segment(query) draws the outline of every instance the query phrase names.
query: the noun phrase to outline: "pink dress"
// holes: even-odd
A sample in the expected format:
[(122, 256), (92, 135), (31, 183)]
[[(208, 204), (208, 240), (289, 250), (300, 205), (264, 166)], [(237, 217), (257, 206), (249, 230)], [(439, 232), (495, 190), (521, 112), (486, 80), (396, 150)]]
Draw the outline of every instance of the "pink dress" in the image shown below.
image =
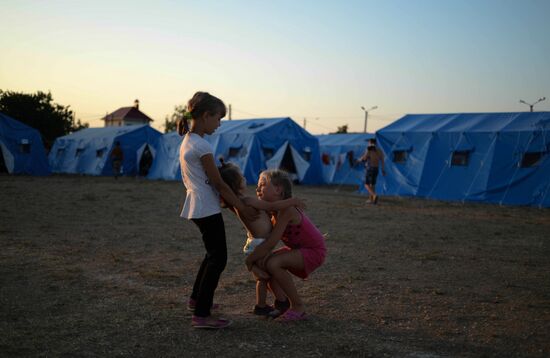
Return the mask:
[(288, 224), (283, 234), (282, 241), (286, 246), (275, 251), (275, 252), (288, 251), (294, 249), (298, 249), (302, 254), (304, 262), (304, 270), (288, 270), (293, 274), (303, 279), (307, 278), (313, 271), (323, 264), (326, 256), (326, 250), (324, 237), (314, 224), (313, 225), (307, 216), (303, 212), (299, 210), (301, 217), (301, 222), (295, 225)]

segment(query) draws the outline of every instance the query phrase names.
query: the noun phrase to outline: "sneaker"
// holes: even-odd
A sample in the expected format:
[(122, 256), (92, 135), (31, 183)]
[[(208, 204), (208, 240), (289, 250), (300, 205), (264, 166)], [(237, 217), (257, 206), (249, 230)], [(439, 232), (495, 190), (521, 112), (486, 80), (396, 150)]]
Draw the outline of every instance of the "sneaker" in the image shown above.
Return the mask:
[[(187, 303), (187, 310), (191, 312), (194, 312), (196, 305), (196, 300), (190, 298)], [(220, 305), (218, 304), (213, 304), (211, 308), (211, 312), (216, 311), (217, 311), (220, 309)]]
[(274, 309), (272, 306), (266, 305), (262, 307), (255, 305), (253, 310), (253, 314), (255, 315), (264, 316), (269, 316), (269, 315)]
[(305, 312), (299, 312), (292, 310), (287, 310), (285, 313), (276, 319), (277, 322), (292, 322), (305, 320), (309, 319)]
[(191, 324), (193, 328), (204, 329), (220, 329), (225, 328), (231, 325), (232, 321), (227, 319), (221, 318), (215, 318), (211, 316), (205, 317), (201, 317), (193, 315)]

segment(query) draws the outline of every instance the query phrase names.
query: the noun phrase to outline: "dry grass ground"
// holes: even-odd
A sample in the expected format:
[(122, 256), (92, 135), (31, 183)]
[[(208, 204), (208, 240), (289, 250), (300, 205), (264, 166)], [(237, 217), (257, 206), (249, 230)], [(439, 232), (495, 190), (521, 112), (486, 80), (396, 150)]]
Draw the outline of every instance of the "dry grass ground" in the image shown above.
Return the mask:
[(182, 183), (96, 177), (56, 176), (45, 178), (0, 176), (0, 356), (78, 356), (249, 357), (263, 355), (278, 357), (357, 356), (434, 357), (523, 356), (542, 357), (550, 354), (550, 210), (543, 209), (450, 203), (400, 198), (382, 198), (379, 206), (364, 206), (365, 198), (354, 194), (350, 188), (296, 186), (294, 194), (307, 200), (309, 216), (327, 234), (328, 257), (326, 263), (306, 281), (296, 281), (311, 316), (309, 321), (285, 325), (259, 319), (249, 313), (254, 301), (254, 283), (243, 264), (244, 231), (228, 211), (224, 213), (229, 243), (229, 262), (215, 297), (223, 304), (225, 314), (236, 321), (230, 329), (219, 331), (194, 331), (183, 305), (203, 253), (199, 232), (192, 224), (177, 217), (184, 197)]

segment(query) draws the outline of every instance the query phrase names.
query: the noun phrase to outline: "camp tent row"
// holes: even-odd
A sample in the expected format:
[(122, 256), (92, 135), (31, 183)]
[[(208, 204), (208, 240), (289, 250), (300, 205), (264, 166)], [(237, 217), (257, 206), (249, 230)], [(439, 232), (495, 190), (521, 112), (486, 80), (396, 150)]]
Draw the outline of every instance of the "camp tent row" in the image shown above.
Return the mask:
[[(297, 182), (305, 184), (324, 184), (323, 178), (318, 140), (294, 122), (290, 117), (280, 118), (255, 119), (223, 121), (214, 134), (205, 137), (213, 146), (215, 159), (223, 158), (227, 162), (232, 162), (240, 167), (248, 183), (256, 183), (260, 172), (265, 169), (272, 168), (282, 168), (288, 171)], [(151, 168), (148, 178), (153, 179), (176, 180), (181, 179), (179, 160), (179, 146), (182, 138), (176, 133), (169, 133), (162, 136), (157, 147), (157, 156)]]
[(476, 201), (512, 205), (527, 205), (550, 208), (550, 112), (534, 112), (530, 113), (482, 113), (407, 115), (377, 132), (377, 142), (386, 155), (386, 166), (387, 176), (383, 178), (379, 188), (382, 194), (425, 197), (434, 199), (454, 201)]
[(62, 173), (96, 175), (113, 175), (112, 162), (110, 154), (116, 142), (119, 142), (124, 154), (122, 169), (124, 175), (136, 175), (140, 173), (140, 165), (143, 165), (144, 154), (151, 154), (153, 161), (155, 154), (155, 148), (161, 133), (148, 125), (128, 125), (117, 127), (87, 128), (56, 139), (49, 153), (49, 163), (53, 173)]
[(365, 167), (364, 163), (357, 163), (357, 161), (364, 153), (367, 147), (369, 139), (374, 138), (374, 135), (369, 133), (350, 133), (348, 134), (335, 134), (317, 135), (320, 147), (324, 182), (328, 184), (335, 184), (356, 185), (362, 188), (365, 175)]
[(48, 164), (46, 154), (40, 133), (36, 130), (6, 115), (0, 113), (0, 173), (36, 175), (40, 176), (50, 174), (50, 170)]
[[(494, 113), (407, 115), (377, 132), (379, 146), (385, 154), (387, 177), (379, 176), (378, 191), (385, 195), (414, 196), (453, 201), (480, 201), (511, 205), (526, 205), (550, 207), (550, 135), (550, 112), (529, 113)], [(298, 182), (305, 184), (342, 184), (357, 185), (361, 190), (364, 177), (364, 165), (353, 163), (364, 151), (371, 134), (334, 134), (314, 137), (289, 118), (222, 121), (221, 127), (212, 135), (204, 137), (213, 145), (216, 160), (221, 157), (240, 166), (249, 184), (256, 182), (261, 171), (267, 168), (286, 168)], [(53, 172), (98, 175), (113, 175), (109, 155), (116, 141), (121, 142), (125, 155), (123, 166), (125, 175), (137, 175), (145, 152), (150, 152), (154, 158), (148, 179), (180, 180), (179, 155), (180, 136), (175, 133), (161, 134), (148, 125), (85, 129), (57, 139), (49, 155), (49, 163)], [(2, 114), (0, 138), (1, 159), (0, 166), (10, 173), (40, 175), (49, 173), (41, 140), (38, 132)]]

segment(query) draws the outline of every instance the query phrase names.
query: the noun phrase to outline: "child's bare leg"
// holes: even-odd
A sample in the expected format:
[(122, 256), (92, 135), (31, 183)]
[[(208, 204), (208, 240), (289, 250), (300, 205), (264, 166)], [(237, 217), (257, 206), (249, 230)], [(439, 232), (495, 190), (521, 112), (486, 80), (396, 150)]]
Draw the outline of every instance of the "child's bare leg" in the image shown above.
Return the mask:
[(272, 278), (272, 279), (268, 281), (268, 287), (275, 297), (275, 299), (281, 302), (287, 301), (287, 297), (284, 291), (277, 282), (277, 281)]
[(256, 282), (256, 305), (259, 307), (264, 307), (268, 304), (266, 302), (267, 300), (267, 281), (265, 280), (258, 279)]
[(365, 184), (365, 187), (369, 193), (369, 200), (373, 201), (376, 194), (373, 188), (370, 184)]
[(267, 280), (271, 277), (270, 276), (265, 270), (261, 269), (258, 265), (254, 264), (251, 269), (252, 272), (254, 276), (255, 276), (257, 280)]
[(290, 301), (290, 309), (299, 312), (304, 312), (305, 308), (296, 288), (292, 276), (288, 273), (288, 269), (294, 268), (299, 270), (303, 269), (303, 258), (301, 253), (297, 250), (292, 250), (287, 252), (272, 256), (267, 263), (267, 268), (269, 272), (273, 277), (276, 282), (285, 293)]

